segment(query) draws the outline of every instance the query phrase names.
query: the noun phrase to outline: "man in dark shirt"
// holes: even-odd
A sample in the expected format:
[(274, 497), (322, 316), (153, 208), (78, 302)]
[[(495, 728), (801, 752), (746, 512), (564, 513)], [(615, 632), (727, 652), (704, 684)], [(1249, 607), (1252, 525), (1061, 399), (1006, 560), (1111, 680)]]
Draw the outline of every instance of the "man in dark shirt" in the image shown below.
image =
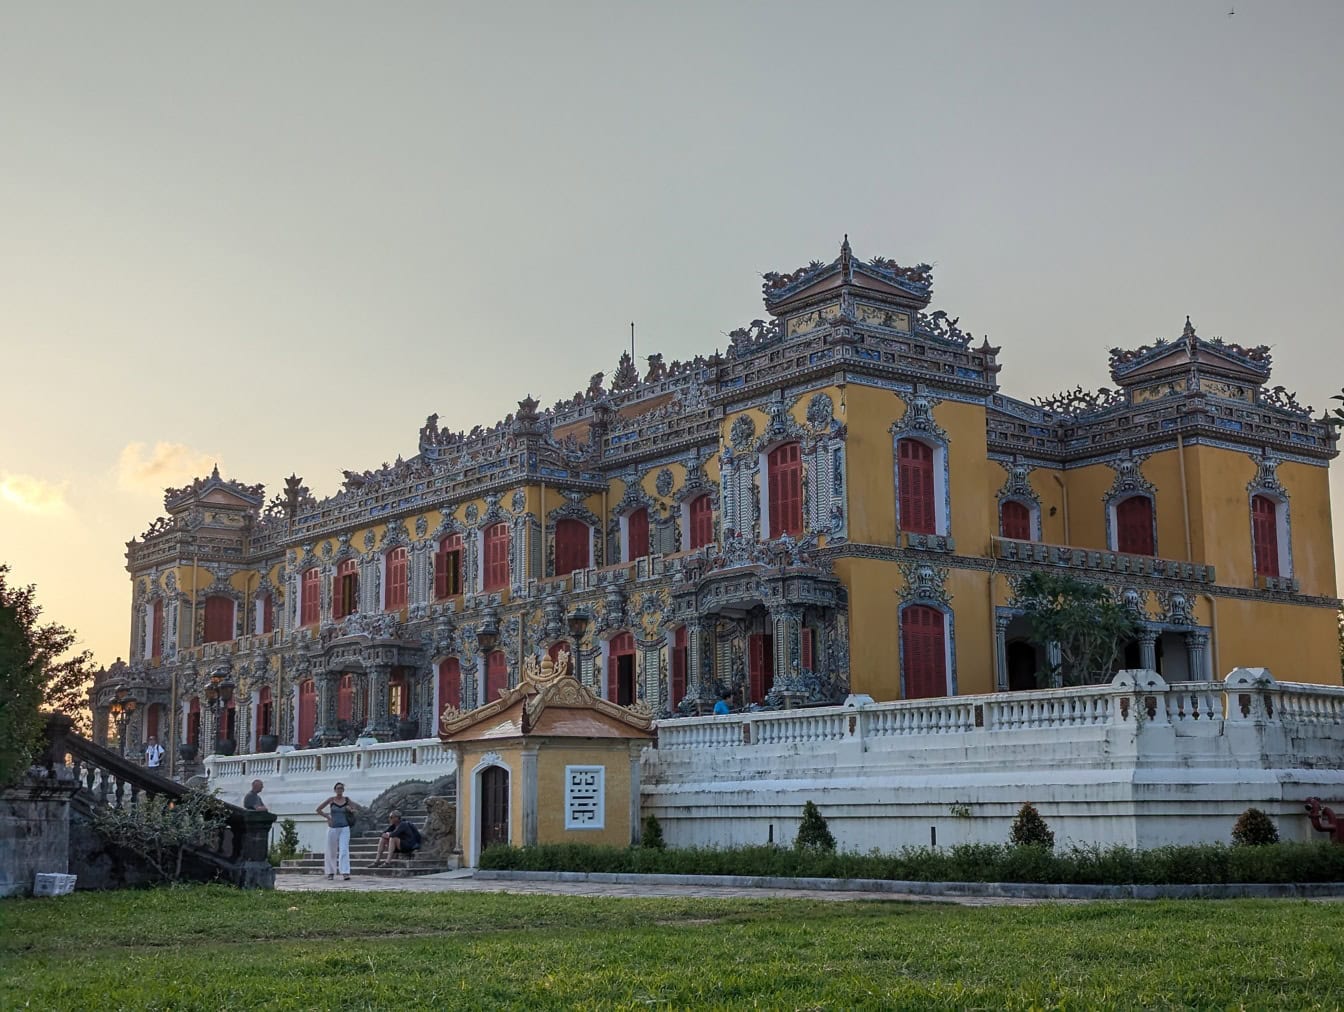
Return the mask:
[(418, 830), (411, 823), (403, 821), (399, 811), (393, 809), (389, 814), (389, 825), (380, 837), (376, 859), (372, 864), (376, 866), (384, 863), (396, 854), (409, 854), (420, 848), (421, 840)]
[(265, 812), (269, 810), (262, 800), (260, 793), (264, 786), (263, 782), (259, 779), (255, 779), (252, 783), (250, 792), (246, 794), (243, 803), (243, 809), (250, 811), (256, 811)]

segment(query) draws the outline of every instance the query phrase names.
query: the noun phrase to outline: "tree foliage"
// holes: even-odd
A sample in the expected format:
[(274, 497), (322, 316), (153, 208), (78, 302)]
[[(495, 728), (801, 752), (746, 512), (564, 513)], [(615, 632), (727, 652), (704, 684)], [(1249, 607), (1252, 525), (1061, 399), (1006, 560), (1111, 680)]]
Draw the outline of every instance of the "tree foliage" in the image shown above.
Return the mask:
[(1029, 803), (1024, 803), (1012, 824), (1010, 834), (1010, 841), (1013, 846), (1035, 846), (1047, 848), (1053, 848), (1055, 840), (1053, 832), (1034, 806)]
[(640, 846), (644, 848), (663, 850), (666, 846), (661, 825), (655, 814), (651, 813), (644, 818), (640, 841)]
[(225, 809), (213, 795), (201, 789), (192, 789), (176, 800), (166, 795), (153, 795), (142, 798), (135, 804), (124, 804), (119, 807), (100, 807), (94, 811), (94, 826), (101, 835), (110, 842), (123, 847), (147, 860), (164, 881), (175, 882), (180, 878), (184, 854), (188, 847), (211, 844), (226, 824)]
[(77, 729), (87, 729), (88, 722), (86, 686), (91, 677), (92, 654), (87, 651), (71, 654), (77, 635), (61, 625), (40, 623), (41, 609), (36, 603), (34, 586), (12, 588), (7, 583), (8, 566), (0, 564), (0, 784), (10, 783), (28, 767), (38, 744), (42, 729), (40, 710), (44, 707), (65, 713), (75, 721)]
[(1244, 811), (1235, 823), (1232, 834), (1232, 841), (1235, 846), (1264, 846), (1279, 843), (1279, 834), (1276, 825), (1270, 816), (1262, 810), (1252, 807)]
[(805, 803), (802, 819), (794, 844), (795, 849), (833, 852), (836, 847), (836, 842), (825, 819), (815, 804), (810, 800)]
[(1104, 682), (1110, 677), (1122, 655), (1126, 643), (1136, 635), (1138, 628), (1135, 618), (1115, 597), (1111, 589), (1101, 584), (1062, 574), (1035, 572), (1024, 577), (1018, 585), (1017, 596), (1030, 622), (1032, 642), (1045, 651), (1053, 643), (1059, 650), (1059, 663), (1042, 675), (1052, 684), (1071, 686)]
[[(1325, 420), (1326, 424), (1335, 427), (1344, 428), (1344, 407), (1340, 407), (1327, 410)], [(1337, 401), (1344, 402), (1344, 389), (1340, 394), (1334, 395), (1331, 399)]]

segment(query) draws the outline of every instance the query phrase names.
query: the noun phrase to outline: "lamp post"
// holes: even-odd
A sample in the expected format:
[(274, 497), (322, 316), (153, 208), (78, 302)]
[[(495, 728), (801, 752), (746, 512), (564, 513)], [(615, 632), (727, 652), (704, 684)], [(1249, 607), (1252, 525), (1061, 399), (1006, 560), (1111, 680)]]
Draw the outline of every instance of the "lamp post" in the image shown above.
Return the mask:
[[(215, 726), (216, 751), (225, 754), (232, 754), (236, 745), (232, 738), (224, 738), (221, 734), (220, 716), (222, 712), (227, 713), (228, 705), (234, 695), (234, 685), (226, 679), (222, 673), (218, 672), (211, 675), (205, 690), (207, 705), (211, 711)], [(219, 746), (223, 742), (228, 742), (229, 746), (226, 750)]]
[(121, 757), (125, 758), (125, 735), (127, 724), (139, 705), (137, 701), (129, 695), (124, 685), (119, 685), (114, 691), (114, 698), (109, 710), (109, 714), (117, 729)]
[(477, 643), (482, 653), (487, 654), (491, 652), (498, 643), (499, 639), (497, 616), (492, 608), (486, 612), (483, 618), (482, 623), (476, 634)]

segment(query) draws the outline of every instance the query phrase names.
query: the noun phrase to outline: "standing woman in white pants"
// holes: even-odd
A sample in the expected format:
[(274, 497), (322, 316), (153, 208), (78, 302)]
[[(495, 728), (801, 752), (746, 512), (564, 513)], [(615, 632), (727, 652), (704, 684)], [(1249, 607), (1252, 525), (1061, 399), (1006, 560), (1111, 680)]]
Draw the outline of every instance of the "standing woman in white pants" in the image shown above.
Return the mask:
[[(327, 836), (324, 867), (327, 879), (333, 879), (335, 874), (339, 872), (345, 881), (350, 879), (350, 862), (349, 851), (350, 829), (354, 816), (360, 809), (356, 804), (344, 795), (344, 785), (338, 782), (334, 786), (334, 795), (325, 800), (317, 807), (316, 812), (325, 818), (329, 827)], [(323, 811), (330, 806), (330, 813)]]

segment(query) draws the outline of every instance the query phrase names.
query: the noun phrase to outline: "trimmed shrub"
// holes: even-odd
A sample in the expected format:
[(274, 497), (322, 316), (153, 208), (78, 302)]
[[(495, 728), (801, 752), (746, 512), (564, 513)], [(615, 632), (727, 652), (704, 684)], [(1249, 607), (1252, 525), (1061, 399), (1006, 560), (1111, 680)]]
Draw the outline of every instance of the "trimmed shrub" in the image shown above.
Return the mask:
[(795, 849), (802, 850), (835, 852), (836, 843), (826, 821), (815, 804), (809, 800), (805, 804), (799, 829), (794, 842)]
[(1011, 825), (1010, 842), (1016, 847), (1031, 846), (1052, 849), (1055, 841), (1053, 832), (1031, 803), (1024, 803)]
[(1274, 822), (1264, 811), (1253, 807), (1245, 810), (1237, 820), (1232, 831), (1232, 841), (1235, 846), (1263, 846), (1279, 842), (1279, 834)]
[(295, 820), (286, 818), (280, 822), (280, 838), (268, 848), (268, 858), (271, 865), (278, 868), (283, 861), (295, 858), (299, 854), (300, 841)]
[(893, 853), (861, 853), (778, 847), (767, 845), (722, 849), (698, 848), (672, 849), (556, 844), (519, 848), (494, 844), (481, 855), (481, 868), (516, 870), (880, 879), (902, 881), (984, 881), (1112, 885), (1155, 884), (1344, 882), (1344, 848), (1326, 841), (1281, 843), (1252, 847), (1234, 847), (1223, 844), (1163, 847), (1141, 852), (1127, 847), (1074, 846), (1057, 852), (1041, 846), (966, 844), (948, 848), (908, 847)]
[(654, 814), (650, 813), (643, 821), (640, 843), (641, 847), (647, 849), (664, 850), (666, 846), (660, 822)]

